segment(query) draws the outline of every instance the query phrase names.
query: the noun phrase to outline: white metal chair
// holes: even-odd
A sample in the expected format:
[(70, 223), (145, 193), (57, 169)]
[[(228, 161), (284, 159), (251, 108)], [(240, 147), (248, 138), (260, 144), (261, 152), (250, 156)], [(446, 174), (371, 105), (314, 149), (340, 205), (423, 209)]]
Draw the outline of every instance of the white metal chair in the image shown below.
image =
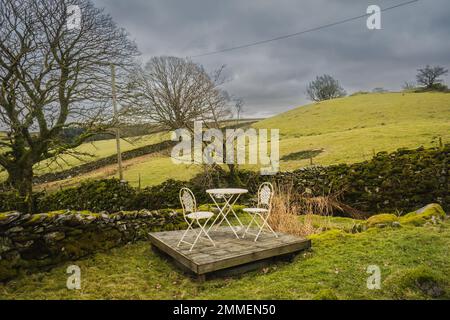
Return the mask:
[[(261, 184), (258, 190), (258, 200), (257, 207), (253, 208), (246, 208), (242, 210), (248, 213), (252, 216), (251, 220), (242, 236), (243, 239), (247, 233), (255, 236), (254, 242), (256, 242), (262, 231), (266, 229), (272, 233), (277, 239), (279, 237), (271, 227), (268, 222), (272, 207), (272, 200), (274, 192), (273, 184), (266, 182)], [(254, 222), (258, 228), (257, 234), (249, 232), (250, 228)], [(260, 223), (258, 223), (258, 219), (260, 219)]]
[[(190, 251), (191, 251), (203, 233), (210, 242), (215, 246), (214, 241), (210, 237), (205, 229), (205, 227), (209, 221), (214, 215), (212, 212), (202, 211), (197, 211), (197, 209), (195, 197), (191, 190), (187, 188), (182, 188), (179, 193), (180, 201), (182, 206), (184, 218), (189, 227), (186, 229), (177, 245), (178, 248), (182, 242), (191, 245)], [(186, 236), (191, 228), (194, 233), (196, 237), (193, 243), (188, 242), (183, 240)], [(201, 230), (199, 232), (193, 227), (195, 222)], [(201, 220), (206, 220), (202, 225)]]

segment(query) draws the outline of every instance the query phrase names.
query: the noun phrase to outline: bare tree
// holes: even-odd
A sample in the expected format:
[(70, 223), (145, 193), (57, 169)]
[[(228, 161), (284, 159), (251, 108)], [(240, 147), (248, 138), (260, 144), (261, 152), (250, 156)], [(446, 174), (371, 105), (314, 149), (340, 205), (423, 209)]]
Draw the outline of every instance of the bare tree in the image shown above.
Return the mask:
[[(230, 98), (228, 93), (220, 88), (226, 81), (224, 74), (224, 66), (222, 66), (209, 75), (202, 66), (188, 59), (166, 56), (161, 57), (154, 57), (144, 66), (143, 70), (135, 75), (131, 82), (136, 92), (136, 100), (129, 108), (131, 117), (144, 117), (159, 125), (165, 130), (173, 130), (185, 128), (194, 134), (194, 121), (202, 121), (204, 128), (222, 129), (224, 120), (231, 115), (228, 105)], [(206, 173), (216, 170), (222, 171), (221, 166), (213, 165), (204, 167)], [(231, 175), (235, 177), (236, 169), (235, 164), (227, 164)], [(227, 142), (223, 141), (224, 150)]]
[(193, 121), (200, 120), (206, 124), (218, 126), (219, 121), (229, 114), (227, 106), (228, 94), (219, 88), (225, 82), (222, 74), (223, 66), (209, 75), (201, 65), (195, 63), (188, 59), (166, 56), (151, 58), (140, 72), (136, 72), (131, 82), (136, 92), (136, 100), (129, 109), (136, 115), (138, 114), (160, 125), (163, 129), (170, 130), (185, 128), (193, 132)]
[(236, 98), (235, 100), (235, 104), (234, 106), (236, 110), (237, 120), (237, 124), (239, 124), (241, 113), (243, 112), (244, 108), (244, 99), (242, 98)]
[(416, 84), (413, 82), (411, 82), (405, 81), (403, 86), (402, 87), (403, 91), (411, 91), (415, 89), (416, 88)]
[[(129, 40), (125, 31), (117, 27), (110, 17), (95, 7), (87, 0), (70, 0), (66, 1), (48, 0), (35, 1), (31, 0), (0, 0), (0, 78), (2, 83), (0, 93), (0, 127), (8, 133), (0, 141), (0, 164), (8, 173), (8, 183), (18, 190), (21, 195), (26, 196), (31, 211), (33, 165), (46, 159), (53, 158), (74, 148), (96, 133), (105, 129), (111, 124), (111, 116), (107, 113), (111, 96), (110, 73), (110, 64), (121, 65), (129, 64), (136, 51), (134, 43)], [(83, 128), (83, 133), (70, 141), (62, 138), (63, 130), (74, 127)], [(68, 26), (69, 19), (73, 19), (68, 6), (77, 6), (82, 13), (77, 25)]]
[(433, 88), (436, 84), (441, 84), (443, 81), (440, 77), (447, 74), (448, 70), (441, 66), (436, 66), (432, 67), (428, 65), (424, 68), (418, 69), (418, 73), (417, 73), (416, 77), (418, 84), (422, 85), (427, 89)]
[(335, 98), (342, 97), (346, 95), (346, 93), (337, 80), (336, 80), (331, 76), (326, 74), (321, 76), (317, 76), (315, 80), (309, 83), (306, 93), (309, 99), (313, 101), (318, 101), (327, 100)]

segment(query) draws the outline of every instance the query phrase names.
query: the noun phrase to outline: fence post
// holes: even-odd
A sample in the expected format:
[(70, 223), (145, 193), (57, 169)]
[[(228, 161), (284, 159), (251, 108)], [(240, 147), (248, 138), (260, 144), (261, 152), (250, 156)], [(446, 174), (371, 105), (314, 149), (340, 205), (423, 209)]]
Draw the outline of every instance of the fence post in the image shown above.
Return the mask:
[(141, 175), (142, 174), (138, 173), (138, 190), (141, 190)]

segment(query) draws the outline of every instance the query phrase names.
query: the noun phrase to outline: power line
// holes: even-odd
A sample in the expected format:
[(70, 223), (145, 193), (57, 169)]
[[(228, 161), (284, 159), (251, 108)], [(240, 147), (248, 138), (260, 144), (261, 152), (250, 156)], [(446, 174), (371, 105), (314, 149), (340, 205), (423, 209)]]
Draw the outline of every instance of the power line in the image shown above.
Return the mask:
[[(289, 38), (312, 32), (342, 24), (352, 21), (364, 18), (373, 14), (371, 13), (367, 13), (365, 14), (349, 18), (317, 27), (312, 28), (308, 29), (298, 32), (273, 38), (236, 46), (223, 49), (215, 51), (208, 52), (192, 56), (190, 58), (194, 58), (206, 56), (222, 53), (241, 49), (259, 45)], [(417, 2), (420, 0), (413, 0), (405, 2), (389, 7), (379, 10), (382, 12), (388, 11), (396, 8), (406, 6)]]

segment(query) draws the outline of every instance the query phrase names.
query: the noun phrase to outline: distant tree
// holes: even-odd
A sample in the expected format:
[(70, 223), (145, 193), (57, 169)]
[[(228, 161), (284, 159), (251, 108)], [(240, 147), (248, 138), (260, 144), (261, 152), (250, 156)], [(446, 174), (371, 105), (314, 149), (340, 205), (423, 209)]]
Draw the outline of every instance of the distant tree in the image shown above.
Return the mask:
[(331, 99), (345, 96), (346, 94), (345, 90), (341, 87), (338, 81), (329, 75), (326, 74), (321, 76), (317, 76), (315, 80), (309, 83), (306, 93), (309, 99), (313, 101), (318, 101), (327, 100)]
[(235, 104), (234, 106), (236, 110), (237, 122), (238, 123), (239, 123), (240, 117), (244, 109), (244, 100), (241, 98), (236, 98), (235, 100)]
[(418, 84), (423, 85), (426, 89), (430, 89), (434, 87), (434, 86), (438, 84), (442, 84), (443, 80), (438, 78), (448, 73), (448, 70), (441, 66), (436, 66), (432, 67), (428, 65), (424, 68), (420, 69), (419, 68), (416, 77)]
[(402, 87), (403, 90), (406, 91), (410, 91), (415, 89), (416, 88), (416, 84), (413, 82), (411, 82), (405, 81), (403, 86)]
[(381, 87), (377, 87), (373, 89), (372, 92), (375, 93), (385, 93), (389, 91)]

